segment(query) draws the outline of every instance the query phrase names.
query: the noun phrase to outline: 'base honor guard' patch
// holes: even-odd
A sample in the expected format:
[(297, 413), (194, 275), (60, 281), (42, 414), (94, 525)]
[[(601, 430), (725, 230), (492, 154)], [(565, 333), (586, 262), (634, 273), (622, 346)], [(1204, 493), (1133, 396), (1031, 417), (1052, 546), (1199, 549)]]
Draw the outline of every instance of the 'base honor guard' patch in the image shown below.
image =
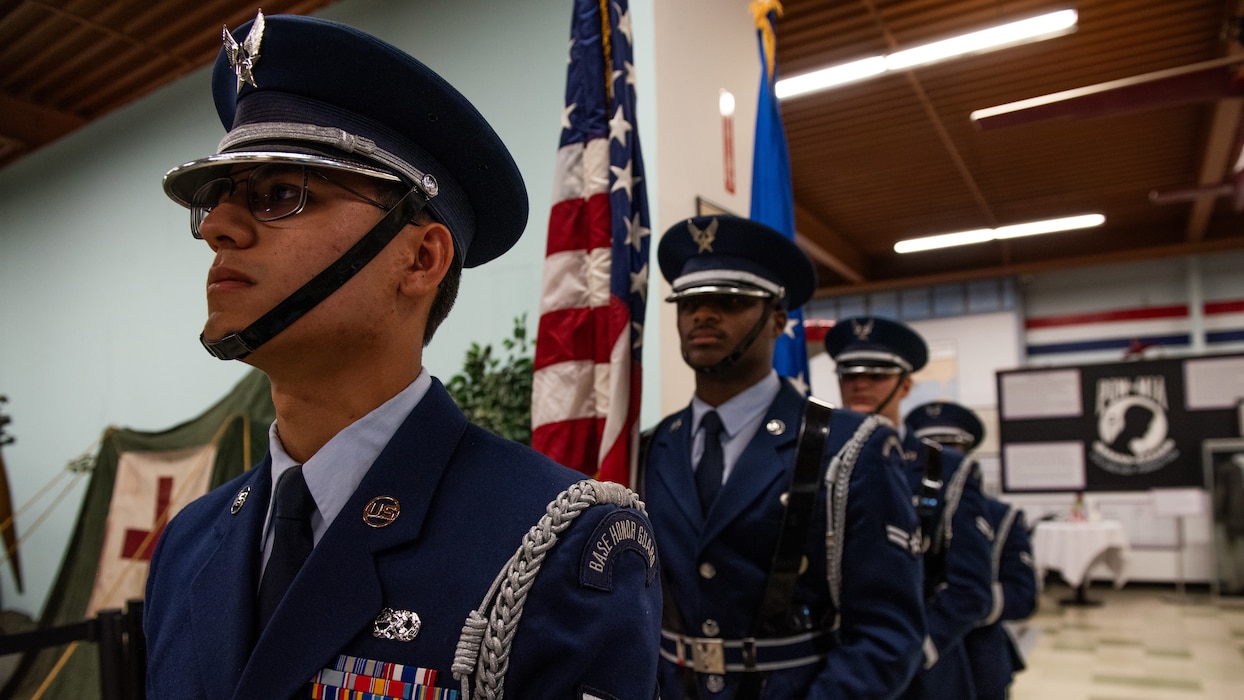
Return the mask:
[(645, 559), (647, 566), (646, 584), (651, 585), (657, 577), (657, 555), (655, 542), (648, 524), (633, 511), (618, 510), (604, 518), (597, 526), (588, 541), (581, 558), (580, 585), (604, 591), (612, 591), (612, 569), (618, 557), (625, 551), (634, 551)]

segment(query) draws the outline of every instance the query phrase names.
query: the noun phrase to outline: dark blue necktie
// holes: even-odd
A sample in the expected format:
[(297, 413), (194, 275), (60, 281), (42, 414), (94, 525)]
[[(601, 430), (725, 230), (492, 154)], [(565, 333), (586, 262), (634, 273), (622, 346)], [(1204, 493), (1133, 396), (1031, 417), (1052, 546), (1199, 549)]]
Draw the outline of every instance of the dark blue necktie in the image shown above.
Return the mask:
[(316, 510), (315, 503), (302, 474), (302, 468), (300, 464), (285, 471), (281, 476), (275, 489), (272, 520), (273, 534), (273, 546), (261, 581), (257, 603), (258, 629), (263, 631), (277, 606), (313, 548), (313, 537), (311, 525), (311, 516)]
[(724, 457), (721, 439), (723, 424), (718, 414), (714, 411), (710, 411), (701, 418), (701, 425), (705, 432), (703, 452), (695, 471), (695, 479), (702, 512), (706, 515), (722, 486), (724, 470)]

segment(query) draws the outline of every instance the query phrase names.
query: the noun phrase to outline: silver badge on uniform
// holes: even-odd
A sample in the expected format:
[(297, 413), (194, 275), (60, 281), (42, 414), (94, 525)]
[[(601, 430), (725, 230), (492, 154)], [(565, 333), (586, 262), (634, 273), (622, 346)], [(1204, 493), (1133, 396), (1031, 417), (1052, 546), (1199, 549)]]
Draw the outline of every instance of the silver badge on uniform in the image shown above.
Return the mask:
[(770, 434), (775, 436), (782, 435), (785, 431), (786, 426), (785, 426), (784, 422), (778, 419), (772, 419), (766, 423), (766, 429)]
[(421, 628), (421, 620), (417, 613), (407, 610), (399, 610), (385, 607), (374, 621), (373, 637), (383, 639), (407, 642), (414, 640)]
[(244, 505), (249, 496), (251, 489), (249, 485), (241, 489), (236, 496), (231, 506), (231, 514), (236, 515)]

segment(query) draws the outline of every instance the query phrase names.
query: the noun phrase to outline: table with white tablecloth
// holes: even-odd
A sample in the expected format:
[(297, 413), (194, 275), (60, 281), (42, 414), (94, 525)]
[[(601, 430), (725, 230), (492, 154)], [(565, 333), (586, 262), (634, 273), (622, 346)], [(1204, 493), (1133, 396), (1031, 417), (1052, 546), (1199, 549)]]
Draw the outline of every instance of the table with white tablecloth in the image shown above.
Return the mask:
[(1096, 521), (1043, 521), (1038, 523), (1032, 538), (1034, 559), (1040, 581), (1048, 570), (1056, 570), (1069, 585), (1076, 589), (1079, 601), (1084, 602), (1083, 593), (1088, 584), (1087, 577), (1091, 568), (1101, 562), (1111, 571), (1116, 589), (1126, 583), (1126, 567), (1130, 541), (1121, 522), (1109, 520)]

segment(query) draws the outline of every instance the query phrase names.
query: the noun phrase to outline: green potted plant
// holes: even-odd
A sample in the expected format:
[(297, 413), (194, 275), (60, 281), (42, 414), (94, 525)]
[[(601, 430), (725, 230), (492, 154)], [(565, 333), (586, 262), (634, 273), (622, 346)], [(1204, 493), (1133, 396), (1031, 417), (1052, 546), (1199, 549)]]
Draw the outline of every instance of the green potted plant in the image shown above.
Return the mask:
[(501, 342), (505, 357), (494, 356), (492, 345), (472, 343), (466, 354), (462, 371), (448, 380), (446, 388), (454, 400), (471, 421), (503, 437), (527, 445), (531, 445), (531, 423), (530, 419), (533, 363), (531, 352), (532, 346), (527, 339), (526, 313), (514, 319), (513, 336)]

